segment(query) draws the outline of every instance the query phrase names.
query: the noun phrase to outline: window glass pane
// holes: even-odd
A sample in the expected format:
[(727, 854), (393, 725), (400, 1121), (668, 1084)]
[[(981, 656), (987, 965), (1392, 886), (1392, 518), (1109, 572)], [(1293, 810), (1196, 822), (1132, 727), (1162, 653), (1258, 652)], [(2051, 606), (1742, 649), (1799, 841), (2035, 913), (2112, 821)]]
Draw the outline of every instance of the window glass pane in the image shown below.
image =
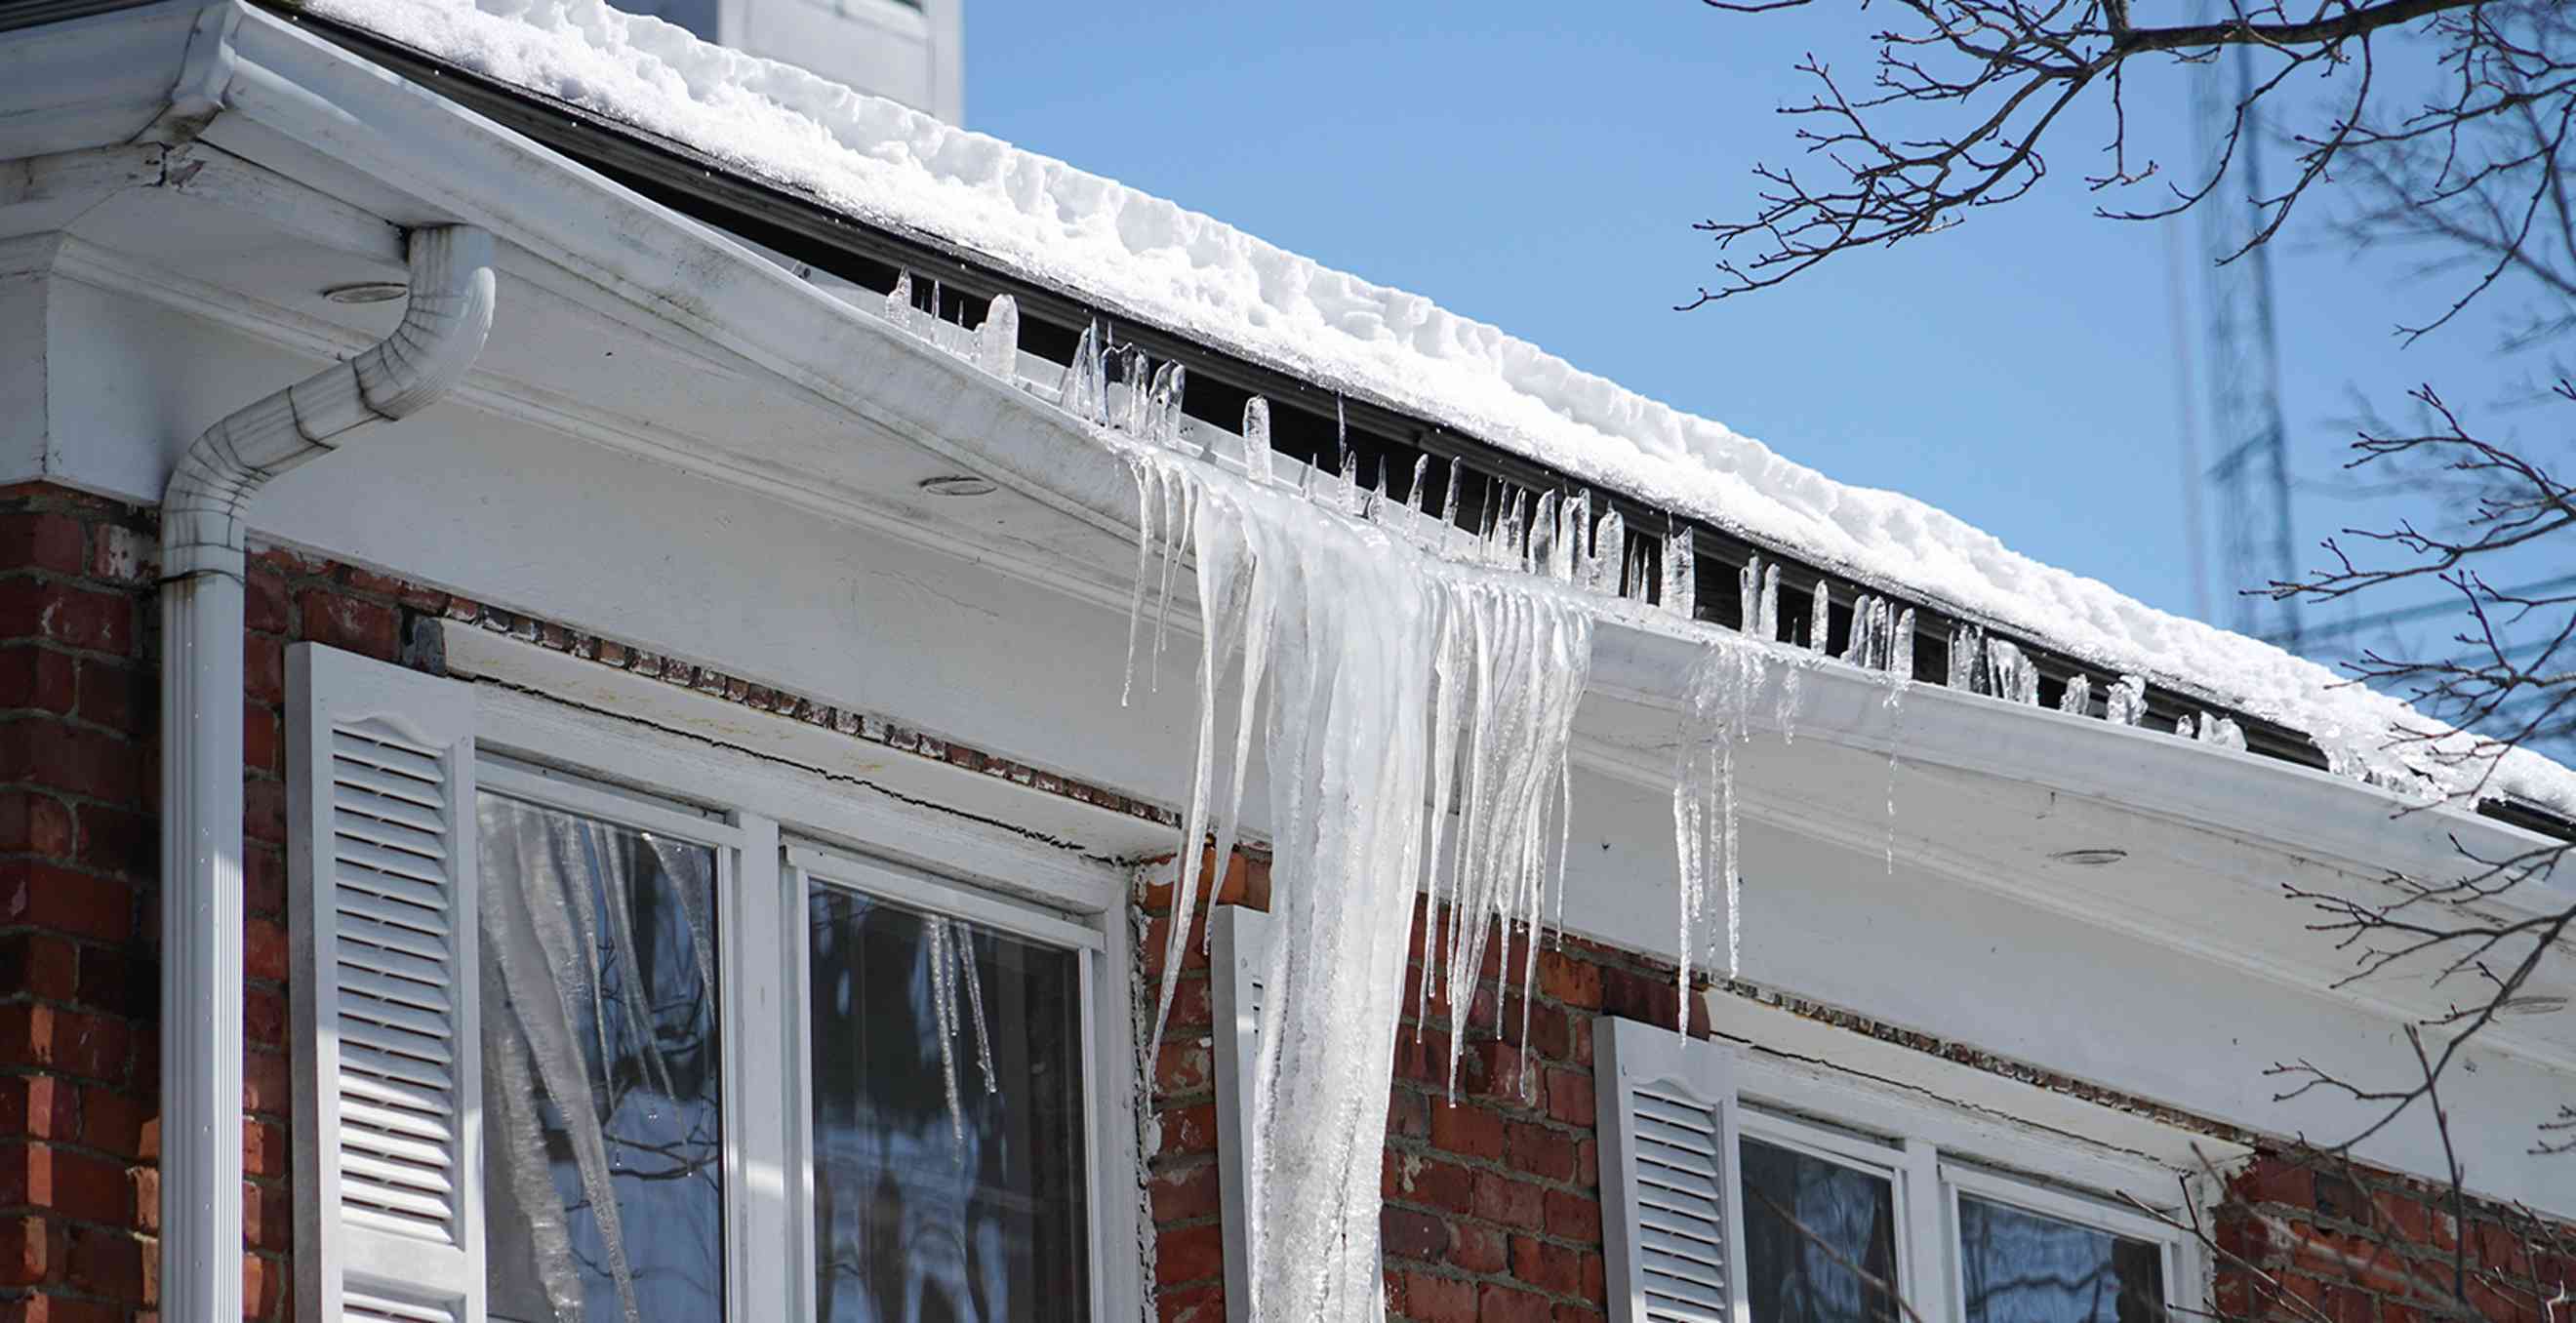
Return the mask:
[(716, 860), (711, 849), (490, 794), (479, 797), (488, 1285), (493, 1317), (555, 1323), (718, 1319), (723, 1314), (721, 1072), (713, 919)]
[(1894, 1194), (1892, 1180), (1747, 1137), (1740, 1145), (1745, 1214), (1745, 1285), (1754, 1323), (1889, 1323), (1899, 1316), (1889, 1290), (1897, 1288)]
[(1964, 1297), (1968, 1323), (2159, 1323), (2165, 1308), (2160, 1247), (2152, 1243), (2123, 1237), (1962, 1193), (1958, 1200)]
[[(1080, 1320), (1089, 1312), (1078, 957), (838, 888), (816, 885), (809, 896), (817, 1316), (823, 1320)], [(953, 1070), (963, 1128), (953, 1130), (947, 1088)]]

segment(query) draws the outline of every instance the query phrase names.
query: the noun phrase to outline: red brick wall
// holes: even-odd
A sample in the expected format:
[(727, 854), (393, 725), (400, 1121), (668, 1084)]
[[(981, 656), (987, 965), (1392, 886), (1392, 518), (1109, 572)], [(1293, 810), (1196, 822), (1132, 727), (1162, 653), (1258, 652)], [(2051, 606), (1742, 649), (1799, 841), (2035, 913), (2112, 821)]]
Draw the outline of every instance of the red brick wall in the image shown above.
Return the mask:
[[(1469, 1018), (1455, 1106), (1448, 1101), (1445, 1070), (1454, 1008), (1434, 999), (1427, 1020), (1416, 1020), (1416, 982), (1409, 980), (1390, 1105), (1381, 1229), (1390, 1315), (1420, 1323), (1594, 1323), (1607, 1309), (1594, 1128), (1591, 1021), (1601, 1013), (1667, 1026), (1677, 1023), (1678, 998), (1671, 964), (1572, 939), (1540, 954), (1528, 1039), (1520, 1045), (1521, 988), (1499, 986), (1500, 943), (1491, 942)], [(2316, 1323), (2419, 1323), (2479, 1319), (2502, 1323), (2572, 1323), (2576, 1300), (2541, 1311), (2560, 1284), (2576, 1292), (2576, 1235), (2506, 1210), (2470, 1205), (2455, 1216), (2425, 1185), (2361, 1170), (2324, 1176), (2267, 1151), (2234, 1180), (2217, 1220), (2217, 1311), (2223, 1319)], [(1150, 1099), (1158, 1142), (1149, 1163), (1159, 1314), (1164, 1323), (1221, 1323), (1225, 1316), (1208, 960), (1196, 918)], [(1152, 923), (1143, 950), (1145, 996), (1153, 996), (1170, 918), (1169, 886), (1145, 885), (1139, 898)], [(1238, 856), (1218, 899), (1268, 907), (1268, 865)], [(1867, 1026), (1847, 1025), (1962, 1063), (2034, 1075), (1961, 1046)], [(1416, 908), (1409, 979), (1420, 979), (1425, 911)], [(2458, 1290), (2451, 1285), (2460, 1225), (2469, 1226)], [(1693, 1032), (1707, 1035), (1704, 999)]]
[(2320, 1323), (2429, 1323), (2433, 1320), (2478, 1319), (2501, 1323), (2564, 1323), (2576, 1314), (2576, 1231), (2506, 1208), (2453, 1199), (2423, 1183), (2328, 1161), (2266, 1153), (2230, 1183), (2228, 1204), (2219, 1212), (2217, 1309), (2228, 1317)]
[[(157, 617), (154, 513), (40, 484), (0, 489), (0, 1323), (80, 1323), (150, 1317), (156, 1302), (158, 1043)], [(245, 1026), (245, 1317), (289, 1318), (290, 1185), (284, 761), (284, 647), (304, 638), (394, 660), (408, 614), (438, 611), (446, 602), (360, 572), (271, 551), (255, 557), (249, 592), (245, 719)]]

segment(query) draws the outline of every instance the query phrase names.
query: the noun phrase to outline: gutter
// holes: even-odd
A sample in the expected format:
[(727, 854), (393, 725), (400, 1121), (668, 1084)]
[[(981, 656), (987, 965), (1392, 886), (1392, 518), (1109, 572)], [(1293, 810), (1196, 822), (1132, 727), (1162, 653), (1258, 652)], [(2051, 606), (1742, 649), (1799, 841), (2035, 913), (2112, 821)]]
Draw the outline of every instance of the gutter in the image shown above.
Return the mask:
[(262, 486), (282, 472), (330, 453), (361, 427), (403, 418), (445, 395), (460, 382), (485, 343), (496, 301), (492, 240), (482, 229), (452, 226), (415, 230), (409, 237), (410, 298), (401, 323), (386, 340), (295, 385), (274, 392), (217, 421), (186, 450), (169, 479), (162, 505), (162, 879), (160, 1312), (165, 1319), (206, 1320), (242, 1317), (243, 821), (243, 687), (247, 513)]

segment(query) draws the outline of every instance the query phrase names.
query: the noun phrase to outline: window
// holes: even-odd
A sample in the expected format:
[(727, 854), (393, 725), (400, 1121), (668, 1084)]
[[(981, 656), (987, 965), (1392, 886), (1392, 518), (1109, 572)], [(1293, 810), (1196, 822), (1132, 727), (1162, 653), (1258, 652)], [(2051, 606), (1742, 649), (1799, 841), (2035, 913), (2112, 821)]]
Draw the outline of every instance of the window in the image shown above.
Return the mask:
[[(671, 1320), (721, 1318), (724, 1303), (722, 1031), (715, 953), (717, 851), (707, 845), (484, 790), (478, 797), (484, 1038), (487, 1303), (493, 1317), (518, 1320)], [(521, 779), (487, 767), (483, 784)]]
[[(1124, 873), (951, 821), (837, 792), (796, 770), (675, 736), (666, 741), (515, 689), (477, 689), (302, 644), (291, 651), (298, 1102), (299, 1261), (316, 1266), (320, 1315), (423, 1323), (1008, 1317), (1067, 1323), (1132, 1314), (1140, 1283), (1112, 1247), (1134, 1243), (1136, 1168), (1128, 1018), (1096, 990), (1125, 984)], [(950, 862), (956, 876), (999, 877), (1046, 901), (1018, 899), (863, 853), (795, 843), (803, 831)], [(561, 767), (651, 769), (651, 789), (609, 784)]]
[(1090, 1246), (1084, 1182), (1082, 947), (1097, 944), (1087, 932), (1058, 928), (1061, 946), (939, 911), (937, 889), (919, 881), (892, 894), (865, 888), (895, 881), (859, 864), (798, 852), (816, 870), (807, 873), (810, 1174), (818, 1318), (828, 1323), (893, 1318), (1080, 1320), (1088, 1315)]
[(1852, 1164), (1809, 1148), (1745, 1133), (1738, 1142), (1739, 1183), (1744, 1211), (1744, 1284), (1753, 1319), (1766, 1323), (1892, 1323), (1899, 1316), (1890, 1287), (1901, 1279), (1897, 1261), (1895, 1173)]
[[(2065, 1146), (1904, 1095), (1831, 1078), (1829, 1069), (1777, 1061), (1632, 1022), (1601, 1019), (1595, 1033), (1605, 1231), (1613, 1319), (1631, 1323), (1898, 1323), (1911, 1315), (1929, 1323), (2162, 1323), (2188, 1272), (2187, 1239), (2153, 1218), (2080, 1186), (2084, 1178), (2171, 1198), (2175, 1172), (2098, 1152), (2067, 1160)], [(2074, 1183), (2060, 1184), (2059, 1167), (2081, 1167)]]

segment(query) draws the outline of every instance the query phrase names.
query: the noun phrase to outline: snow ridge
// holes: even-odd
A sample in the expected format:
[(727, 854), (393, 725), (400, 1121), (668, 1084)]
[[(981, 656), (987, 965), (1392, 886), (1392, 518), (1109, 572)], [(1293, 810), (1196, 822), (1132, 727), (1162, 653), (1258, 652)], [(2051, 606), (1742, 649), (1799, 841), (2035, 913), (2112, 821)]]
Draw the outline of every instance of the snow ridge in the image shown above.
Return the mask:
[[(1867, 587), (1907, 589), (2024, 632), (2111, 673), (2145, 672), (2202, 701), (2230, 706), (2310, 733), (2338, 764), (2376, 766), (2383, 779), (2463, 791), (2488, 771), (2466, 737), (2387, 750), (2392, 731), (2442, 732), (2412, 708), (2265, 643), (2151, 609), (2099, 582), (2032, 561), (1964, 522), (1902, 494), (1841, 485), (1720, 424), (1647, 399), (1491, 326), (1445, 312), (1425, 298), (1334, 271), (1194, 211), (793, 68), (714, 46), (658, 19), (622, 14), (594, 0), (311, 0), (310, 8), (494, 78), (686, 144), (740, 170), (867, 222), (961, 244), (1023, 275), (1281, 369), (1409, 411), (1575, 475), (1782, 547)], [(2484, 788), (2576, 815), (2576, 774), (2520, 750), (2496, 766)]]

